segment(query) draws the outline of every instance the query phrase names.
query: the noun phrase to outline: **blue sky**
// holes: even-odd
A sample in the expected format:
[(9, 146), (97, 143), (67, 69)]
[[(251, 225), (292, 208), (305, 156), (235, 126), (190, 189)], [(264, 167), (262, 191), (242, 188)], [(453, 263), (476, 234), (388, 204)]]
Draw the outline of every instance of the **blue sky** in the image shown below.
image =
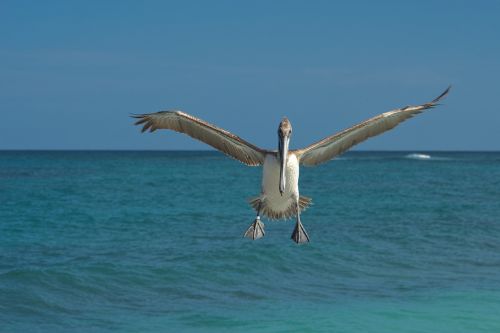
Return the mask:
[(500, 111), (496, 99), (500, 90), (500, 1), (192, 1), (0, 1), (0, 7), (0, 149), (208, 149), (204, 145), (182, 135), (165, 131), (140, 135), (128, 115), (132, 113), (145, 113), (174, 108), (190, 113), (220, 126), (264, 148), (275, 148), (277, 126), (282, 116), (288, 116), (295, 128), (291, 148), (299, 148), (370, 117), (397, 107), (429, 101), (452, 83), (454, 88), (443, 105), (357, 147), (362, 150), (500, 150)]

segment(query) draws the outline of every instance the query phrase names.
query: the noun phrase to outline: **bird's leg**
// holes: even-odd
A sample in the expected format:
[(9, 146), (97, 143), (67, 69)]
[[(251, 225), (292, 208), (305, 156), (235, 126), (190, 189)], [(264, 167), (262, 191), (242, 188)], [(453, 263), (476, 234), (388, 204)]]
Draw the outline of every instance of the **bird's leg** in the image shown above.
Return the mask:
[(298, 244), (300, 244), (305, 243), (310, 241), (307, 233), (301, 222), (300, 217), (300, 208), (299, 203), (297, 198), (296, 203), (296, 216), (297, 216), (296, 220), (296, 224), (293, 232), (291, 236), (291, 239)]
[(261, 222), (260, 217), (261, 204), (259, 201), (259, 205), (257, 211), (257, 215), (254, 221), (247, 230), (244, 235), (244, 236), (253, 240), (263, 237), (265, 235), (264, 228), (264, 224), (265, 223)]

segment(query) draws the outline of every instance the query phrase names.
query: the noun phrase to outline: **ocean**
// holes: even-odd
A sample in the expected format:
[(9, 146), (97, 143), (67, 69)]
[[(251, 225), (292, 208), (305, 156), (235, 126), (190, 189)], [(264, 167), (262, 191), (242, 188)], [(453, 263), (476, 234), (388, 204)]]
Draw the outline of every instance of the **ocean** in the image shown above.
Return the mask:
[(302, 194), (313, 198), (313, 206), (302, 214), (302, 221), (312, 241), (299, 247), (290, 240), (294, 221), (265, 221), (266, 236), (253, 242), (242, 235), (256, 216), (246, 201), (260, 192), (261, 169), (244, 166), (215, 151), (0, 151), (0, 332), (454, 332), (500, 332), (500, 152), (350, 152), (322, 166), (301, 169), (300, 187)]

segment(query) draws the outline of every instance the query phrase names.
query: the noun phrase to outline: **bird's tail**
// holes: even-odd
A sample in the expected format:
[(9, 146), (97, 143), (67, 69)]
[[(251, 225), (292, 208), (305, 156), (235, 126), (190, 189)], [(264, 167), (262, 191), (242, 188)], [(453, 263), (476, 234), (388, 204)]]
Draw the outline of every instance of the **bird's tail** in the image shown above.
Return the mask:
[[(265, 198), (261, 204), (262, 196), (259, 196), (249, 199), (249, 203), (253, 208), (256, 212), (259, 208), (260, 204), (261, 214), (266, 216), (271, 219), (286, 219), (296, 215), (296, 212), (294, 206), (296, 205), (290, 205), (290, 207), (283, 211), (275, 211), (271, 209), (266, 204)], [(308, 197), (304, 196), (299, 196), (299, 207), (301, 212), (307, 209), (312, 203), (312, 199)]]

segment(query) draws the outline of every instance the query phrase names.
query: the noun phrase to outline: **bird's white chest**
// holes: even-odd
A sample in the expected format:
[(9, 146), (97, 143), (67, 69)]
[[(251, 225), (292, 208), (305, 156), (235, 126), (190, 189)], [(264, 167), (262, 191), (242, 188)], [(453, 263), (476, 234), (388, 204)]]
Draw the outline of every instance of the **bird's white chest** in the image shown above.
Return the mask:
[(299, 164), (297, 158), (294, 154), (288, 154), (287, 163), (285, 172), (286, 180), (285, 190), (282, 196), (279, 191), (280, 171), (280, 162), (278, 158), (272, 154), (268, 154), (265, 159), (263, 167), (263, 172), (262, 189), (263, 193), (268, 199), (287, 200), (294, 195), (298, 196), (299, 192), (298, 188), (299, 170)]

